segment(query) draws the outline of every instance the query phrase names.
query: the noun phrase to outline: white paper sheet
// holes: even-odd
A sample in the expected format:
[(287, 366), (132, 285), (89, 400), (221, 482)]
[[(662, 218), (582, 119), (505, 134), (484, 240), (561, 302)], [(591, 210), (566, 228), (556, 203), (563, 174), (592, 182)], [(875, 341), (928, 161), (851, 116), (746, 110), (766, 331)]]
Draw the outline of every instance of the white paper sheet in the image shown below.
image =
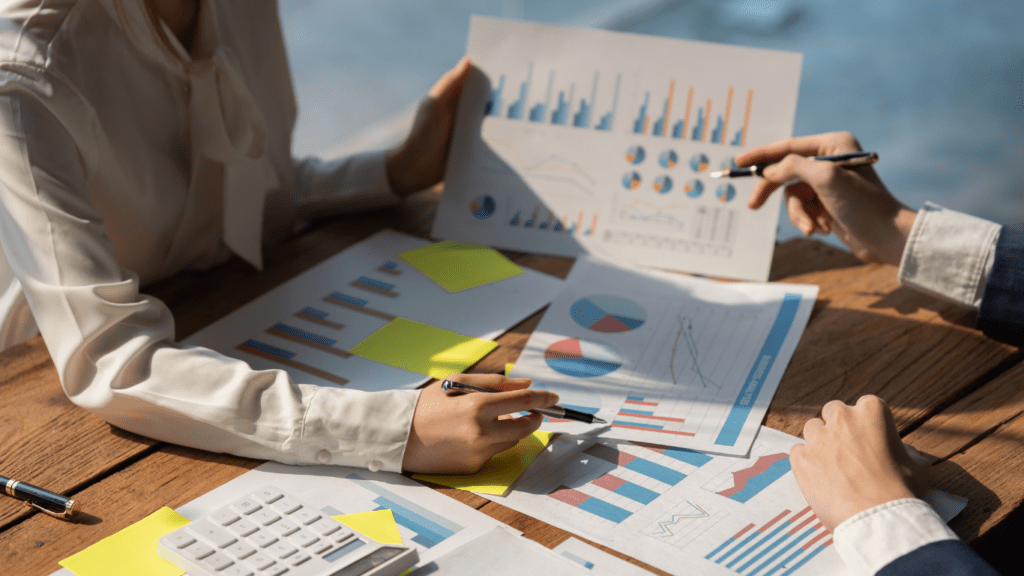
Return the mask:
[[(842, 574), (845, 568), (832, 546), (831, 536), (811, 512), (792, 475), (787, 453), (800, 439), (769, 428), (762, 428), (748, 458), (708, 455), (684, 449), (632, 444), (602, 444), (591, 438), (561, 436), (551, 444), (551, 448), (528, 469), (506, 497), (486, 496), (496, 502), (587, 538), (672, 573), (727, 576), (735, 574), (773, 576)], [(941, 515), (947, 522), (957, 510), (947, 510)]]
[[(426, 376), (355, 356), (345, 357), (329, 350), (267, 333), (268, 329), (280, 324), (298, 329), (335, 349), (348, 350), (386, 324), (391, 316), (399, 316), (466, 335), (486, 339), (495, 338), (548, 303), (563, 283), (560, 279), (525, 268), (522, 275), (451, 294), (396, 255), (400, 252), (428, 245), (430, 241), (387, 230), (358, 243), (274, 289), (183, 341), (186, 345), (205, 346), (232, 357), (243, 359), (256, 369), (286, 369), (295, 381), (340, 386), (335, 377), (348, 380), (344, 387), (372, 391), (414, 387), (428, 380)], [(279, 352), (256, 355), (237, 348), (250, 340)], [(281, 362), (281, 353), (294, 355), (286, 360), (326, 372), (323, 376)], [(349, 300), (348, 308), (339, 304), (341, 298)], [(380, 283), (391, 288), (373, 290)], [(334, 303), (324, 300), (334, 293)], [(319, 319), (342, 327), (326, 325)], [(371, 284), (359, 282), (365, 277)]]
[(567, 28), (473, 16), (467, 50), (476, 68), (462, 93), (443, 195), (432, 235), (540, 253), (570, 256), (586, 252), (611, 260), (740, 279), (767, 280), (773, 250), (781, 195), (774, 195), (760, 211), (745, 208), (755, 179), (710, 179), (707, 173), (727, 167), (741, 150), (791, 136), (802, 60), (800, 54), (597, 30)]
[(535, 542), (514, 534), (503, 528), (495, 528), (481, 536), (436, 560), (431, 564), (418, 569), (408, 576), (465, 576), (476, 575), (499, 576), (522, 576), (528, 574), (538, 575), (585, 576), (594, 574), (572, 561)]
[(646, 570), (592, 546), (575, 538), (570, 537), (552, 550), (568, 559), (581, 565), (596, 576), (648, 576), (652, 574)]
[(561, 405), (595, 414), (612, 424), (599, 431), (592, 425), (546, 419), (542, 429), (574, 433), (591, 432), (605, 438), (652, 442), (733, 455), (746, 454), (810, 316), (818, 288), (810, 285), (719, 282), (671, 273), (625, 268), (584, 256), (579, 259), (516, 362), (511, 376), (533, 378), (533, 385), (559, 393)]

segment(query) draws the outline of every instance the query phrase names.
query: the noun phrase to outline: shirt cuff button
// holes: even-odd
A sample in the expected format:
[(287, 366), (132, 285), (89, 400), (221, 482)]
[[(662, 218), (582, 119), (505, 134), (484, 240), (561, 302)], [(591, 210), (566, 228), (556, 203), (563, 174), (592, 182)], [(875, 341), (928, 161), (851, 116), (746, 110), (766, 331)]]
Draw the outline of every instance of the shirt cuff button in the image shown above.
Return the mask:
[(322, 464), (329, 464), (331, 461), (331, 454), (326, 450), (320, 450), (316, 455), (317, 461)]
[(372, 460), (368, 463), (367, 468), (372, 472), (376, 472), (380, 471), (383, 467), (383, 463), (378, 460)]

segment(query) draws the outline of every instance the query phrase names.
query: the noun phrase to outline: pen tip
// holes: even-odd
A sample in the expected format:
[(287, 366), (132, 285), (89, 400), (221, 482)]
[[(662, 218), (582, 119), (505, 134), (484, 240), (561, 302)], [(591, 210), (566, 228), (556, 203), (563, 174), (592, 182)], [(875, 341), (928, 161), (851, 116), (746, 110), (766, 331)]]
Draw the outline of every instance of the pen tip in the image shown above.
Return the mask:
[(605, 424), (607, 424), (607, 421), (597, 417), (594, 417), (592, 421), (592, 423)]
[(709, 177), (714, 178), (719, 178), (723, 177), (727, 175), (727, 171), (716, 171), (709, 173)]

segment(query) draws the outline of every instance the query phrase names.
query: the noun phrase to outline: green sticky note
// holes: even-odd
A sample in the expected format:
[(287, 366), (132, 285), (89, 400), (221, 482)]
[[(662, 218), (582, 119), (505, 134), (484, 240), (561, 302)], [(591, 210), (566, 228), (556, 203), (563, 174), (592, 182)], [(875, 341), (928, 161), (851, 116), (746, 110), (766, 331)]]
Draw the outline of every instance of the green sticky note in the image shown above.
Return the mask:
[(417, 474), (411, 477), (449, 487), (475, 492), (496, 495), (504, 495), (513, 483), (531, 464), (549, 443), (554, 433), (543, 431), (536, 431), (532, 435), (522, 439), (516, 446), (493, 456), (478, 473), (467, 475), (437, 475)]
[(498, 346), (496, 342), (471, 337), (403, 318), (396, 318), (349, 350), (351, 354), (374, 361), (440, 379), (445, 378), (451, 374), (463, 372)]
[(167, 507), (163, 507), (145, 518), (75, 554), (58, 563), (77, 576), (180, 576), (184, 572), (158, 555), (158, 540), (163, 536), (191, 522), (187, 519)]
[(448, 240), (428, 246), (400, 253), (397, 255), (450, 292), (454, 292), (502, 280), (522, 274), (523, 270), (496, 250), (482, 245)]
[(382, 544), (388, 544), (403, 545), (403, 541), (392, 511), (388, 509), (334, 516), (332, 518), (360, 533)]

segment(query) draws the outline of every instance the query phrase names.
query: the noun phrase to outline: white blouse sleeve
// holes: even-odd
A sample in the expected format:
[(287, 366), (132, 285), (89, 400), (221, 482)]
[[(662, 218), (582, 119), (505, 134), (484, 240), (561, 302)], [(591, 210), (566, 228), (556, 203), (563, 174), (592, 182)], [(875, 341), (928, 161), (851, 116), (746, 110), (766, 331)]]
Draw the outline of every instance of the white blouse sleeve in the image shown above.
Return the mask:
[[(66, 126), (47, 108), (46, 101), (17, 83), (0, 83), (0, 245), (22, 289), (70, 400), (114, 425), (159, 440), (214, 451), (297, 464), (314, 463), (348, 465), (399, 471), (417, 397), (417, 391), (369, 393), (292, 382), (283, 370), (253, 371), (247, 364), (202, 348), (181, 346), (174, 342), (174, 318), (161, 301), (139, 293), (138, 276), (119, 266), (113, 244), (105, 234), (102, 213), (92, 204), (89, 149), (78, 148), (71, 133), (82, 128)], [(56, 97), (73, 97), (68, 90)]]

